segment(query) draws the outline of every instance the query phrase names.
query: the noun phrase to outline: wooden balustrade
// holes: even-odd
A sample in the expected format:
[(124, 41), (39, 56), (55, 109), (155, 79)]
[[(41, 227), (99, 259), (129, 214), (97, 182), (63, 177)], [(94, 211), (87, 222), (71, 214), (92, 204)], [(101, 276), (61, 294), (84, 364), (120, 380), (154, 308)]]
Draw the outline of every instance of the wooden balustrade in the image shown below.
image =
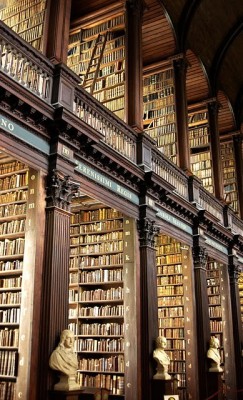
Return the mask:
[(54, 65), (45, 57), (22, 39), (2, 22), (0, 20), (0, 71), (9, 76), (23, 86), (50, 104), (51, 101), (53, 76)]
[(127, 125), (101, 104), (84, 90), (81, 88), (76, 88), (74, 103), (74, 108), (73, 110), (76, 115), (94, 129), (100, 133), (102, 133), (104, 142), (118, 152), (131, 161), (136, 163), (137, 134)]
[(175, 192), (184, 198), (188, 200), (189, 199), (188, 192), (188, 178), (186, 174), (173, 163), (168, 160), (160, 151), (153, 147), (152, 152), (152, 171), (161, 177), (166, 181), (175, 187)]
[(224, 225), (224, 204), (218, 200), (211, 194), (205, 189), (201, 186), (199, 189), (199, 195), (198, 202), (201, 207), (217, 218), (220, 224)]

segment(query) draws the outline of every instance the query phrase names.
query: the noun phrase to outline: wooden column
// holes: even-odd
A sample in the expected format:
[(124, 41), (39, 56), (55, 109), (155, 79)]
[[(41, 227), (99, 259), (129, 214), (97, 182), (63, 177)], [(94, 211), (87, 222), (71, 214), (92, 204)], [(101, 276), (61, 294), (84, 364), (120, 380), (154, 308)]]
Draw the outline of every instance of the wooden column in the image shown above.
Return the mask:
[(69, 273), (70, 229), (70, 201), (74, 191), (76, 191), (77, 186), (71, 182), (68, 177), (60, 177), (55, 171), (49, 177), (47, 189), (47, 196), (45, 240), (44, 268), (43, 273), (43, 287), (41, 323), (40, 341), (39, 368), (37, 373), (39, 377), (38, 400), (46, 400), (48, 397), (48, 390), (53, 389), (54, 378), (54, 374), (49, 367), (49, 358), (51, 353), (58, 344), (62, 330), (68, 328), (68, 295)]
[(239, 215), (242, 219), (243, 217), (243, 173), (242, 175), (243, 167), (243, 134), (236, 136), (233, 138), (234, 142), (234, 149), (236, 168), (237, 184), (237, 188), (239, 204)]
[(215, 197), (220, 200), (223, 200), (224, 196), (223, 183), (223, 178), (222, 165), (220, 151), (220, 143), (218, 127), (218, 108), (219, 106), (217, 100), (213, 100), (208, 102), (208, 107), (209, 125), (210, 133), (211, 151), (212, 163)]
[(67, 54), (69, 35), (70, 22), (71, 6), (71, 0), (57, 0), (53, 1), (49, 1), (48, 14), (48, 26), (45, 45), (44, 46), (46, 55), (54, 64), (67, 62)]
[(209, 395), (208, 390), (208, 368), (206, 355), (207, 353), (210, 337), (210, 327), (208, 306), (207, 283), (206, 273), (207, 259), (207, 254), (205, 250), (198, 242), (199, 236), (195, 234), (194, 240), (195, 244), (193, 248), (194, 269), (195, 287), (196, 309), (197, 328), (198, 358), (197, 367), (198, 365), (199, 393), (199, 399), (202, 400), (206, 399)]
[(142, 45), (142, 22), (143, 4), (141, 0), (126, 0), (126, 56), (126, 75), (125, 104), (125, 121), (137, 131), (143, 131), (143, 91), (142, 68), (142, 51), (141, 53)]
[(243, 380), (242, 382), (243, 372), (242, 352), (243, 346), (243, 338), (241, 316), (241, 311), (239, 295), (238, 278), (239, 274), (239, 270), (235, 256), (232, 253), (229, 257), (229, 265), (228, 267), (230, 284), (231, 302), (232, 313), (233, 333), (234, 342), (235, 358), (236, 380), (237, 386), (237, 390), (242, 392), (239, 392), (238, 399), (243, 399)]
[(188, 123), (187, 99), (186, 96), (186, 78), (187, 62), (184, 56), (180, 55), (179, 57), (173, 60), (174, 72), (175, 94), (177, 125), (178, 154), (179, 158), (179, 167), (185, 171), (191, 173), (190, 162), (190, 148), (189, 144)]
[(152, 220), (143, 215), (140, 218), (138, 225), (140, 246), (140, 308), (141, 330), (141, 364), (139, 367), (141, 375), (141, 400), (152, 400), (152, 378), (155, 371), (153, 367), (153, 358), (154, 342), (158, 334), (158, 317), (157, 294), (156, 267), (156, 263), (154, 241), (154, 237), (158, 230), (156, 229)]

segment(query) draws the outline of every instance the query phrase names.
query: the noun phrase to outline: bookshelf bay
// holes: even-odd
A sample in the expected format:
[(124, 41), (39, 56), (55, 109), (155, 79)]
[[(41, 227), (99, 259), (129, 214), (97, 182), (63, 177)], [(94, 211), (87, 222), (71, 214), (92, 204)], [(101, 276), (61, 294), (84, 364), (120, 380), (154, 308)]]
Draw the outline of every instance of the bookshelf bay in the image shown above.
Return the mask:
[(78, 380), (81, 386), (104, 388), (108, 389), (111, 395), (123, 397), (124, 393), (124, 295), (123, 270), (123, 215), (119, 212), (108, 207), (91, 206), (93, 210), (85, 210), (84, 204), (81, 210), (77, 211), (75, 206), (71, 217), (70, 238), (70, 274), (69, 297), (69, 326), (75, 333), (75, 346), (78, 356), (79, 363), (78, 372)]

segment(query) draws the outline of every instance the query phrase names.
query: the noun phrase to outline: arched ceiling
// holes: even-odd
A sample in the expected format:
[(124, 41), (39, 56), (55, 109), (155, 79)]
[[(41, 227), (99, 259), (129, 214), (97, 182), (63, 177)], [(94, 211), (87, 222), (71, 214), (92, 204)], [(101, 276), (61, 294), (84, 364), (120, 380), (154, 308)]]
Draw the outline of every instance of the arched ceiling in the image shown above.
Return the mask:
[[(72, 12), (71, 17), (72, 21), (88, 13), (117, 4), (125, 6), (126, 1), (137, 3), (140, 1), (144, 8), (142, 32), (143, 60), (144, 66), (160, 61), (179, 53), (185, 51), (189, 60), (189, 66), (187, 80), (188, 98), (189, 102), (201, 100), (208, 96), (216, 97), (218, 89), (226, 94), (235, 114), (239, 118), (238, 123), (243, 122), (243, 112), (240, 108), (243, 104), (243, 70), (242, 66), (243, 56), (243, 0), (90, 0), (86, 1), (80, 0), (72, 0)], [(207, 85), (207, 75), (209, 80), (209, 85)]]

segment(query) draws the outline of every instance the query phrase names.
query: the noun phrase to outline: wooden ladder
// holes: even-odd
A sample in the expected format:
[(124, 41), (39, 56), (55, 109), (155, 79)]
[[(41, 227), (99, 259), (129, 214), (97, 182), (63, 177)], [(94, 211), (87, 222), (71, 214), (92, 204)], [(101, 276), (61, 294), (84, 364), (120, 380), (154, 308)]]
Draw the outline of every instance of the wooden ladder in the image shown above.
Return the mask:
[(85, 74), (82, 86), (86, 89), (90, 88), (89, 93), (93, 94), (95, 85), (98, 75), (100, 69), (100, 65), (102, 60), (105, 47), (107, 41), (108, 31), (103, 35), (99, 34), (96, 40), (88, 66), (87, 70)]

